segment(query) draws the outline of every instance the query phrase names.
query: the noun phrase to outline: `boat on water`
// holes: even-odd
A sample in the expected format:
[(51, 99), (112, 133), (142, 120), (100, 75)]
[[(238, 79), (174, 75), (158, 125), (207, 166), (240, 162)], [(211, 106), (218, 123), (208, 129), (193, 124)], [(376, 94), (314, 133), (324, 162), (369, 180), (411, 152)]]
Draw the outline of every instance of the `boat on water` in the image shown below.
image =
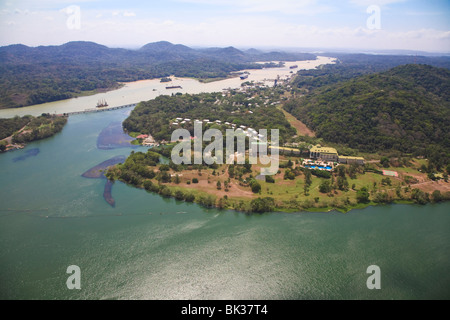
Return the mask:
[(180, 86), (166, 86), (166, 89), (182, 89), (182, 87)]
[(103, 107), (107, 107), (108, 105), (106, 101), (107, 100), (102, 99), (104, 100), (99, 100), (96, 107), (99, 108)]

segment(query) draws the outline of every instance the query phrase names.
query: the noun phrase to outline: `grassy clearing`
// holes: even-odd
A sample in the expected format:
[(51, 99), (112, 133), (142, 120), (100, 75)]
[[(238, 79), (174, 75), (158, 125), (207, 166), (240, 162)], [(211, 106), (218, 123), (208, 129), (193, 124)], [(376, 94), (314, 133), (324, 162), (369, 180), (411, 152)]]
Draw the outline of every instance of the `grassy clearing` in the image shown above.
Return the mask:
[(297, 134), (299, 135), (306, 136), (315, 137), (315, 133), (307, 127), (304, 123), (299, 120), (282, 108), (281, 104), (280, 106), (276, 107), (282, 111), (286, 119), (292, 127), (293, 127), (297, 130)]
[[(351, 179), (349, 174), (353, 169), (348, 165), (341, 165), (347, 172), (345, 176), (349, 187), (345, 190), (338, 190), (338, 170), (328, 179), (312, 175), (310, 187), (305, 189), (305, 174), (302, 170), (296, 171), (296, 160), (302, 160), (292, 156), (293, 168), (280, 168), (277, 174), (273, 176), (275, 183), (257, 180), (261, 187), (260, 192), (254, 193), (251, 187), (253, 179), (261, 173), (261, 168), (269, 165), (256, 164), (251, 167), (252, 173), (245, 173), (244, 166), (234, 166), (235, 177), (230, 177), (231, 167), (227, 165), (220, 165), (216, 168), (188, 169), (176, 172), (170, 168), (168, 172), (173, 180), (168, 183), (161, 183), (156, 180), (158, 176), (152, 179), (153, 184), (163, 185), (169, 188), (172, 197), (177, 197), (176, 192), (180, 191), (186, 195), (194, 195), (195, 202), (226, 209), (232, 209), (240, 211), (251, 211), (252, 205), (258, 205), (265, 198), (273, 198), (275, 207), (273, 211), (294, 212), (304, 211), (317, 212), (326, 212), (334, 210), (341, 212), (347, 212), (352, 209), (364, 208), (371, 205), (379, 205), (375, 201), (386, 203), (400, 202), (405, 203), (411, 203), (411, 190), (415, 188), (428, 188), (424, 191), (430, 193), (435, 190), (447, 191), (447, 184), (443, 185), (428, 179), (426, 174), (418, 172), (416, 168), (403, 168), (391, 167), (385, 169), (399, 172), (399, 177), (387, 177), (378, 173), (368, 172), (363, 173), (363, 168), (356, 168), (356, 179)], [(358, 203), (358, 189), (367, 188), (370, 198), (369, 203)], [(421, 179), (421, 185), (408, 187), (403, 178), (409, 174)], [(329, 193), (320, 193), (320, 185), (325, 181), (329, 181), (333, 187)], [(295, 171), (297, 175), (294, 180), (284, 179), (287, 170)], [(280, 163), (284, 163), (288, 161), (287, 157), (281, 156)], [(148, 167), (152, 170), (159, 171), (158, 167)], [(422, 181), (426, 181), (426, 185), (423, 185)], [(194, 180), (199, 180), (195, 184)]]

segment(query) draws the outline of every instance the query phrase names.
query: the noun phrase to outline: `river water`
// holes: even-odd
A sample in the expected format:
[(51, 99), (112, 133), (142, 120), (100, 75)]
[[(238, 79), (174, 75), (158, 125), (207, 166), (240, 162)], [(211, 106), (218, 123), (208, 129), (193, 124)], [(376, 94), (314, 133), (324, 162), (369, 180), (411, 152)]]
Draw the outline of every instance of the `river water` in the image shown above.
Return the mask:
[[(422, 206), (398, 205), (371, 207), (346, 213), (274, 213), (259, 215), (247, 215), (239, 212), (210, 209), (162, 197), (116, 182), (112, 188), (115, 208), (102, 198), (106, 180), (81, 177), (84, 172), (109, 159), (145, 149), (121, 142), (116, 144), (108, 142), (111, 148), (101, 148), (99, 136), (125, 119), (131, 108), (104, 112), (71, 116), (62, 132), (48, 139), (31, 143), (23, 150), (0, 154), (0, 299), (450, 299), (450, 203)], [(69, 290), (66, 285), (67, 266), (78, 265), (81, 271), (81, 290)], [(365, 272), (370, 265), (378, 265), (381, 271), (381, 290), (369, 290), (365, 284), (369, 275)], [(137, 90), (143, 81), (132, 85), (137, 91), (148, 92), (148, 86)], [(108, 93), (108, 101), (112, 101), (117, 91)], [(223, 83), (212, 83), (222, 87)]]
[[(125, 119), (130, 109), (71, 116), (62, 132), (51, 138), (30, 144), (23, 150), (0, 154), (0, 299), (435, 299), (450, 298), (450, 204), (420, 206), (396, 205), (369, 208), (346, 213), (275, 213), (256, 215), (210, 209), (162, 197), (116, 182), (111, 191), (116, 204), (113, 208), (102, 198), (105, 180), (83, 178), (82, 174), (103, 161), (142, 149), (123, 146), (115, 149), (98, 149), (97, 139), (102, 130)], [(68, 290), (66, 268), (75, 264), (81, 268), (81, 290)], [(368, 290), (366, 269), (371, 265), (379, 265), (381, 272), (381, 290)], [(31, 149), (40, 151), (26, 154)]]
[[(316, 60), (306, 61), (286, 62), (284, 67), (280, 68), (272, 68), (253, 70), (241, 70), (250, 72), (249, 78), (243, 81), (238, 77), (207, 83), (201, 83), (195, 79), (181, 78), (173, 78), (173, 82), (161, 83), (159, 79), (147, 80), (125, 83), (125, 86), (117, 90), (111, 91), (104, 93), (41, 104), (22, 108), (6, 109), (0, 110), (0, 118), (10, 118), (16, 115), (22, 116), (27, 115), (39, 116), (43, 113), (61, 113), (79, 111), (95, 108), (99, 100), (106, 100), (111, 107), (126, 105), (149, 100), (164, 94), (166, 95), (178, 92), (184, 93), (195, 94), (206, 92), (220, 92), (224, 89), (231, 88), (240, 88), (242, 82), (247, 81), (264, 82), (268, 85), (273, 85), (274, 81), (279, 75), (282, 80), (291, 75), (291, 71), (295, 72), (300, 69), (312, 69), (320, 65), (334, 63), (335, 58), (323, 57), (319, 56)], [(181, 86), (183, 89), (166, 89), (166, 86)], [(292, 65), (297, 65), (298, 69), (289, 69)]]

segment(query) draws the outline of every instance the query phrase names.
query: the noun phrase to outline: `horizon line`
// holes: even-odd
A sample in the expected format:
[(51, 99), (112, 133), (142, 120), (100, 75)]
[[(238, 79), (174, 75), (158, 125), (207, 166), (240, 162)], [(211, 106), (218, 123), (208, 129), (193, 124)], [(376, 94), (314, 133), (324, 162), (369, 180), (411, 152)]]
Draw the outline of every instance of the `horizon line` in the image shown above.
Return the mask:
[(192, 45), (179, 43), (175, 43), (165, 40), (160, 40), (146, 43), (142, 45), (137, 44), (135, 45), (107, 45), (93, 41), (85, 40), (75, 40), (57, 44), (38, 45), (34, 46), (21, 43), (13, 43), (2, 45), (0, 45), (0, 48), (18, 45), (25, 46), (29, 48), (48, 47), (56, 47), (78, 42), (91, 43), (104, 46), (110, 49), (115, 49), (138, 50), (149, 44), (153, 44), (163, 42), (169, 43), (172, 45), (182, 45), (194, 49), (217, 48), (227, 48), (231, 47), (243, 51), (251, 49), (264, 50), (286, 50), (291, 51), (295, 50), (296, 53), (314, 53), (318, 54), (323, 53), (334, 53), (373, 54), (371, 55), (383, 54), (390, 55), (397, 51), (396, 55), (427, 54), (445, 56), (450, 56), (450, 52), (434, 51), (427, 51), (415, 49), (380, 49), (372, 48), (368, 49), (358, 48), (343, 48), (321, 47), (305, 47), (268, 45), (252, 46), (240, 46), (228, 45), (220, 46), (203, 44), (205, 45)]

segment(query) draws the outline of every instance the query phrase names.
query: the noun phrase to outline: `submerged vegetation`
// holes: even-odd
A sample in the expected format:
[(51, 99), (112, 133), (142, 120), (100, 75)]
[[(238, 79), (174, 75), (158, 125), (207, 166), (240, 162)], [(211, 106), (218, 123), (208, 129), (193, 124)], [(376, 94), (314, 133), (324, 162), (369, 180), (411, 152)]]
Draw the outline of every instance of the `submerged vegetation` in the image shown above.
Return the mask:
[[(178, 95), (160, 98), (140, 104), (123, 123), (126, 130), (152, 135), (158, 140), (164, 140), (169, 144), (151, 149), (146, 153), (132, 153), (125, 163), (109, 169), (107, 177), (112, 180), (119, 180), (154, 193), (184, 201), (197, 203), (209, 207), (225, 208), (248, 212), (293, 211), (324, 211), (337, 210), (345, 212), (354, 208), (393, 203), (409, 203), (422, 204), (450, 200), (448, 152), (448, 132), (444, 132), (448, 122), (448, 100), (444, 85), (438, 84), (446, 79), (449, 71), (425, 66), (403, 66), (387, 72), (345, 82), (333, 87), (321, 89), (299, 100), (293, 99), (299, 89), (273, 88), (248, 88), (243, 92), (231, 92), (224, 94)], [(294, 155), (281, 155), (278, 173), (271, 176), (260, 176), (262, 164), (193, 164), (176, 165), (169, 159), (175, 142), (170, 143), (170, 134), (173, 129), (182, 127), (188, 130), (193, 138), (194, 118), (207, 124), (203, 129), (216, 128), (224, 131), (230, 125), (260, 128), (280, 128), (281, 143), (299, 151)], [(331, 171), (304, 168), (302, 164), (312, 146), (319, 143), (336, 147), (342, 155), (363, 155), (367, 160), (365, 164), (335, 164), (335, 169)], [(276, 107), (284, 101), (284, 108), (308, 124), (317, 122), (317, 126), (312, 126), (319, 137), (301, 136), (287, 121), (284, 114)], [(394, 134), (388, 118), (392, 120), (402, 134)], [(422, 86), (411, 83), (418, 80)], [(373, 126), (370, 121), (380, 121)], [(357, 106), (364, 104), (365, 109)], [(440, 85), (439, 89), (431, 88)]]
[[(347, 55), (339, 56), (337, 65), (322, 66), (314, 70), (300, 70), (292, 82), (269, 88), (260, 83), (245, 81), (239, 89), (192, 95), (179, 93), (140, 103), (122, 124), (125, 131), (137, 138), (134, 143), (154, 146), (146, 152), (132, 152), (126, 160), (109, 168), (105, 174), (109, 180), (105, 191), (111, 203), (110, 190), (115, 179), (159, 195), (211, 207), (258, 213), (276, 211), (346, 211), (355, 208), (396, 202), (422, 204), (450, 200), (448, 177), (450, 170), (450, 104), (450, 73), (448, 69), (422, 65), (400, 65), (408, 58), (356, 55), (353, 62)], [(0, 108), (50, 101), (76, 95), (88, 91), (116, 87), (118, 82), (155, 78), (167, 83), (172, 75), (205, 79), (223, 79), (234, 75), (234, 71), (251, 68), (274, 67), (275, 63), (268, 65), (254, 64), (263, 54), (249, 55), (233, 48), (196, 50), (168, 43), (150, 44), (132, 53), (108, 48), (90, 43), (71, 43), (59, 47), (61, 60), (49, 67), (47, 62), (54, 56), (19, 46), (0, 49), (2, 64)], [(282, 152), (278, 171), (272, 176), (260, 175), (267, 164), (251, 164), (248, 155), (250, 144), (246, 138), (244, 164), (176, 164), (170, 160), (171, 152), (180, 137), (172, 137), (173, 130), (183, 128), (190, 136), (190, 144), (200, 137), (194, 129), (196, 123), (202, 126), (201, 136), (209, 129), (218, 129), (225, 135), (226, 130), (242, 128), (245, 136), (256, 137), (260, 144), (271, 145), (270, 129), (279, 129), (281, 150), (292, 150)], [(5, 151), (7, 143), (23, 143), (51, 136), (62, 129), (68, 119), (45, 114), (36, 118), (30, 116), (0, 120), (0, 148)], [(334, 148), (340, 155), (365, 157), (365, 163), (341, 164), (336, 160), (321, 169), (304, 167), (304, 159), (309, 157), (309, 150), (318, 144)], [(434, 65), (448, 67), (448, 58), (432, 60)], [(260, 129), (268, 129), (268, 142), (258, 135)], [(297, 60), (315, 58), (310, 55), (290, 57)], [(31, 68), (23, 68), (28, 58), (35, 62)], [(125, 53), (133, 57), (125, 63)], [(67, 64), (67, 68), (57, 68), (62, 64)], [(86, 59), (93, 56), (93, 60), (86, 63)], [(203, 141), (202, 150), (208, 145)]]

